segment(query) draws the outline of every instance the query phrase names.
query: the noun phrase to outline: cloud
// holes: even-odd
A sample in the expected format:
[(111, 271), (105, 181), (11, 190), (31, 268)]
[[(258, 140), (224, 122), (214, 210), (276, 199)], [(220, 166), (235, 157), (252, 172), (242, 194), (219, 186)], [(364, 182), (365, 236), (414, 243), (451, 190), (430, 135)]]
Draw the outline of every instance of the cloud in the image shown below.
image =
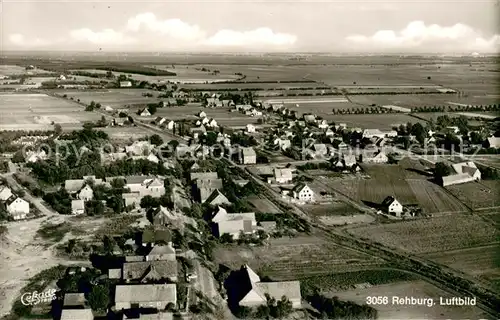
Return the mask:
[(216, 33), (205, 41), (204, 43), (208, 45), (219, 46), (236, 46), (249, 47), (266, 45), (277, 46), (292, 46), (298, 38), (294, 35), (283, 33), (276, 33), (272, 30), (268, 28), (259, 28), (254, 30), (241, 32), (230, 30), (221, 30)]
[(46, 46), (51, 44), (52, 43), (48, 41), (40, 38), (26, 39), (24, 35), (17, 33), (13, 34), (10, 34), (8, 38), (11, 43), (16, 45), (20, 47), (39, 47)]
[(435, 24), (427, 25), (422, 21), (414, 21), (398, 32), (391, 30), (380, 30), (370, 36), (360, 35), (351, 35), (345, 38), (347, 41), (356, 45), (371, 45), (378, 48), (397, 49), (427, 49), (427, 48), (470, 51), (470, 50), (486, 52), (498, 52), (500, 47), (500, 42), (499, 35), (495, 35), (488, 39), (483, 38), (480, 32), (464, 24), (458, 23), (452, 26), (442, 26)]
[(176, 39), (180, 39), (188, 41), (197, 41), (205, 37), (205, 33), (199, 26), (186, 23), (179, 19), (174, 19), (160, 20), (152, 13), (143, 13), (129, 19), (127, 23), (127, 30), (138, 32), (142, 29), (155, 33), (168, 36)]
[[(276, 32), (269, 28), (263, 27), (252, 30), (242, 31), (227, 29), (218, 30), (211, 34), (197, 25), (188, 23), (177, 18), (162, 20), (152, 13), (142, 13), (129, 18), (121, 28), (114, 29), (108, 28), (101, 30), (94, 30), (86, 27), (68, 31), (63, 42), (81, 47), (87, 44), (103, 46), (119, 47), (130, 49), (154, 48), (159, 50), (163, 49), (188, 50), (198, 49), (207, 50), (214, 48), (225, 47), (263, 50), (281, 48), (287, 48), (295, 44), (297, 37), (291, 34)], [(25, 47), (28, 43), (21, 34), (13, 34), (9, 37), (10, 43), (18, 47)], [(38, 43), (44, 43), (39, 38)]]
[(93, 31), (88, 28), (83, 28), (70, 31), (70, 38), (75, 41), (80, 42), (89, 42), (93, 44), (104, 45), (104, 44), (111, 45), (117, 45), (133, 43), (136, 40), (120, 32), (115, 31), (112, 29), (105, 29), (101, 31)]

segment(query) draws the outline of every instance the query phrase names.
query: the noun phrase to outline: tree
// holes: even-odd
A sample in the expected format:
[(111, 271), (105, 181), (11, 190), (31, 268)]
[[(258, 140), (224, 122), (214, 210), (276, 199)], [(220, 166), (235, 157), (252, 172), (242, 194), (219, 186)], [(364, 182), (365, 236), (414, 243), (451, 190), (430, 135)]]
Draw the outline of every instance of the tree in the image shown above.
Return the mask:
[(62, 128), (61, 125), (56, 123), (55, 125), (54, 123), (54, 132), (58, 135), (62, 132)]
[(411, 132), (416, 138), (419, 143), (423, 144), (427, 135), (427, 133), (425, 129), (420, 123), (417, 123), (411, 126)]
[(278, 301), (277, 302), (274, 314), (275, 317), (280, 319), (285, 317), (289, 315), (293, 310), (293, 306), (291, 301), (285, 296), (281, 296), (283, 297)]
[(437, 162), (434, 169), (434, 174), (436, 178), (441, 178), (450, 174), (451, 170), (446, 164), (442, 162)]
[(163, 144), (163, 139), (157, 134), (155, 134), (150, 137), (150, 143), (156, 146), (159, 146)]
[(106, 311), (109, 304), (109, 297), (110, 291), (108, 287), (104, 285), (97, 285), (92, 287), (92, 291), (89, 294), (87, 299), (90, 306), (93, 310), (100, 311)]
[(220, 240), (223, 243), (233, 243), (233, 237), (232, 235), (228, 233), (225, 233), (221, 235)]
[(149, 195), (145, 195), (141, 200), (140, 203), (141, 208), (149, 209), (150, 208), (158, 207), (159, 205), (159, 200)]

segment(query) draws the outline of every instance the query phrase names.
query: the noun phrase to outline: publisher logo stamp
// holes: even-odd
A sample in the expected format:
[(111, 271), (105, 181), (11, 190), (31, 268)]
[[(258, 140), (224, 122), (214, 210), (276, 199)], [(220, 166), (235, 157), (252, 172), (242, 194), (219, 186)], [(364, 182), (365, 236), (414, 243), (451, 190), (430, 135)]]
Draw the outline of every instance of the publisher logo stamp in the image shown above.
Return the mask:
[(36, 291), (24, 293), (21, 297), (21, 301), (24, 305), (29, 306), (33, 306), (42, 303), (48, 303), (56, 299), (56, 291), (55, 289), (52, 289), (39, 293)]

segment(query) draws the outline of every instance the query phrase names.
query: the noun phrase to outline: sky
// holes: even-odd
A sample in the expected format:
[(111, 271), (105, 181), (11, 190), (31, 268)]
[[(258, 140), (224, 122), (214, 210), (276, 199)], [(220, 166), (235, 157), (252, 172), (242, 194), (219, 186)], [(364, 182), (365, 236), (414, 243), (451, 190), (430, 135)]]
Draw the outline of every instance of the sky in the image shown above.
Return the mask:
[(1, 50), (125, 51), (174, 52), (291, 52), (368, 53), (500, 53), (500, 25), (499, 20), (500, 0), (437, 0), (353, 1), (319, 0), (315, 1), (297, 0), (246, 1), (226, 0), (173, 1), (169, 0), (145, 1), (27, 0), (3, 0), (1, 15)]

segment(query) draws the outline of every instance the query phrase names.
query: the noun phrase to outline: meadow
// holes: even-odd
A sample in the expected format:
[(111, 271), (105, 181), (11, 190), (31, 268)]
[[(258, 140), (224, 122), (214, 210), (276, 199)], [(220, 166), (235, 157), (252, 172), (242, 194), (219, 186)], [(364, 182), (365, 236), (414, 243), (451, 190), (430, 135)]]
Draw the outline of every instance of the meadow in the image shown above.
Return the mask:
[[(139, 105), (143, 106), (149, 103), (156, 103), (162, 100), (155, 97), (159, 94), (157, 91), (142, 89), (108, 89), (110, 90), (92, 91), (62, 91), (59, 93), (64, 94), (77, 101), (79, 99), (83, 104), (88, 104), (92, 101), (99, 103), (103, 106), (109, 106), (113, 108), (125, 108), (129, 106)], [(149, 93), (153, 94), (153, 97), (146, 97), (142, 95), (144, 93)]]
[(405, 114), (399, 113), (394, 114), (356, 114), (338, 115), (330, 114), (323, 116), (324, 119), (338, 123), (345, 123), (349, 127), (357, 127), (365, 129), (374, 129), (389, 130), (402, 124), (405, 124), (409, 122), (425, 124), (426, 121), (419, 119), (413, 117)]
[(500, 207), (500, 181), (496, 180), (480, 180), (482, 181), (448, 186), (445, 188), (463, 203), (473, 210), (480, 210)]
[(58, 123), (65, 129), (72, 129), (81, 127), (82, 123), (86, 121), (93, 121), (98, 120), (100, 116), (93, 113), (85, 112), (81, 106), (74, 102), (53, 97), (43, 94), (0, 94), (0, 128), (4, 130), (53, 130), (53, 123)]
[(393, 248), (397, 248), (410, 253), (420, 254), (453, 250), (477, 247), (497, 243), (500, 235), (500, 231), (479, 217), (474, 215), (458, 214), (446, 216), (385, 224), (374, 226), (368, 226), (353, 228), (349, 228), (348, 232), (361, 238), (381, 243), (386, 246)]

